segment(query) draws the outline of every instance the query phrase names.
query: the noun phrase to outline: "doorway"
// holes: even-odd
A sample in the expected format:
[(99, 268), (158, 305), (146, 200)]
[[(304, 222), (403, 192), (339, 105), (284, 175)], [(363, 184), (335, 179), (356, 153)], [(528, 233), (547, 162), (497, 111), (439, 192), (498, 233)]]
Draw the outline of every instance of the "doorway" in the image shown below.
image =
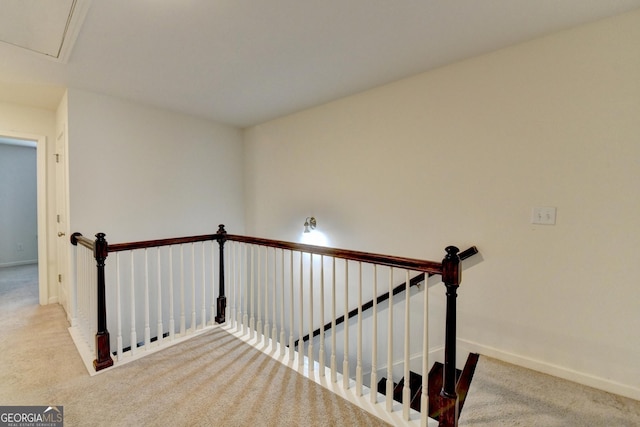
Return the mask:
[[(41, 305), (48, 304), (50, 299), (48, 285), (47, 253), (46, 176), (46, 137), (42, 136), (9, 131), (0, 130), (0, 144), (7, 147), (22, 148), (28, 151), (35, 149), (35, 177), (31, 176), (30, 181), (35, 180), (36, 187), (35, 191), (36, 195), (35, 212), (22, 212), (26, 222), (29, 222), (29, 217), (35, 216), (36, 227), (34, 231), (19, 234), (19, 236), (6, 244), (6, 264), (16, 267), (37, 261), (38, 301)], [(13, 203), (7, 200), (2, 203)]]

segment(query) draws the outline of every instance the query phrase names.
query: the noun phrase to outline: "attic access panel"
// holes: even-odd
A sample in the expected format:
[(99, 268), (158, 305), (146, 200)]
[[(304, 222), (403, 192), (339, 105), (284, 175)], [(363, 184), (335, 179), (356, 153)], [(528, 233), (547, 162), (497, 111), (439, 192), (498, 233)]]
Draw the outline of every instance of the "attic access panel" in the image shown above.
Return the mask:
[(87, 9), (87, 1), (83, 0), (0, 0), (0, 41), (9, 44), (34, 52), (45, 55), (51, 59), (66, 61)]

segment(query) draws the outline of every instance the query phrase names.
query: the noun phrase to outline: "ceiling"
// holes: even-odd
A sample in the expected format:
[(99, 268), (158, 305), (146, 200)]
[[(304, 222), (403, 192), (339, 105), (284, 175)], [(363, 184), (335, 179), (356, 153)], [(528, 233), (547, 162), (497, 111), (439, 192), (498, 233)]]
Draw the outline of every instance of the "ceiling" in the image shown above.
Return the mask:
[[(80, 0), (0, 0), (0, 28), (0, 40), (22, 38), (16, 43), (0, 42), (0, 99), (54, 109), (65, 86), (108, 94), (241, 127), (249, 126), (356, 93), (431, 69), (578, 25), (640, 8), (640, 0), (310, 0), (116, 0), (102, 1)], [(62, 21), (69, 22), (72, 7), (77, 18), (75, 31), (60, 31)], [(59, 56), (38, 52), (47, 49), (52, 53), (64, 43), (71, 51)], [(54, 44), (33, 49), (37, 35)], [(34, 1), (40, 8), (23, 10), (14, 6), (21, 4), (33, 6)], [(43, 15), (41, 7), (55, 8)], [(15, 46), (30, 43), (31, 48)]]

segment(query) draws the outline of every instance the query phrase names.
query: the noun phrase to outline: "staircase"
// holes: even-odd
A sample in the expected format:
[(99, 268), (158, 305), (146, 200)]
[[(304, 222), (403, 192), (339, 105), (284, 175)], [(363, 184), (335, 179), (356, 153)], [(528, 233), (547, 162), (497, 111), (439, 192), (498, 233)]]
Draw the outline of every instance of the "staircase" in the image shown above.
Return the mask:
[[(443, 385), (443, 374), (444, 366), (441, 362), (436, 362), (431, 369), (429, 373), (428, 383), (429, 391), (429, 417), (440, 421), (440, 415), (443, 411), (443, 399), (439, 398)], [(475, 353), (470, 353), (464, 366), (463, 370), (456, 370), (456, 391), (459, 400), (459, 412), (461, 412), (473, 377), (478, 360), (479, 355)], [(410, 371), (409, 384), (411, 399), (410, 407), (416, 411), (421, 412), (422, 381), (422, 376), (412, 371)], [(393, 399), (401, 404), (403, 400), (402, 395), (405, 382), (405, 378), (403, 378), (397, 383), (394, 382)], [(382, 378), (378, 383), (378, 392), (384, 395), (386, 394), (386, 378)]]

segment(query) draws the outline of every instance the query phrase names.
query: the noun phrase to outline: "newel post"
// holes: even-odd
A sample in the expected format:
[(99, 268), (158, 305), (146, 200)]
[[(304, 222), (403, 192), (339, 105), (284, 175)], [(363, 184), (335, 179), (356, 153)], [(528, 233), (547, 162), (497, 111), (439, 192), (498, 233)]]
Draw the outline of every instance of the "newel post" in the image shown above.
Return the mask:
[(226, 301), (224, 285), (225, 281), (224, 262), (224, 244), (226, 240), (226, 231), (223, 224), (220, 224), (217, 232), (218, 236), (217, 240), (219, 244), (219, 295), (217, 299), (217, 311), (215, 319), (216, 323), (221, 324), (225, 322)]
[(96, 260), (97, 268), (97, 330), (95, 339), (96, 347), (96, 354), (97, 358), (93, 362), (95, 370), (99, 371), (113, 365), (110, 349), (110, 337), (107, 328), (105, 286), (106, 288), (105, 276), (105, 263), (108, 253), (108, 244), (103, 233), (97, 233), (94, 248), (94, 256)]
[(459, 249), (453, 246), (449, 246), (445, 250), (447, 254), (442, 262), (442, 278), (446, 288), (446, 320), (445, 343), (445, 357), (443, 375), (443, 386), (440, 395), (442, 402), (442, 413), (439, 421), (441, 426), (458, 426), (459, 405), (459, 401), (456, 389), (456, 307), (457, 289), (460, 283), (461, 275), (461, 270), (460, 259), (458, 255)]

